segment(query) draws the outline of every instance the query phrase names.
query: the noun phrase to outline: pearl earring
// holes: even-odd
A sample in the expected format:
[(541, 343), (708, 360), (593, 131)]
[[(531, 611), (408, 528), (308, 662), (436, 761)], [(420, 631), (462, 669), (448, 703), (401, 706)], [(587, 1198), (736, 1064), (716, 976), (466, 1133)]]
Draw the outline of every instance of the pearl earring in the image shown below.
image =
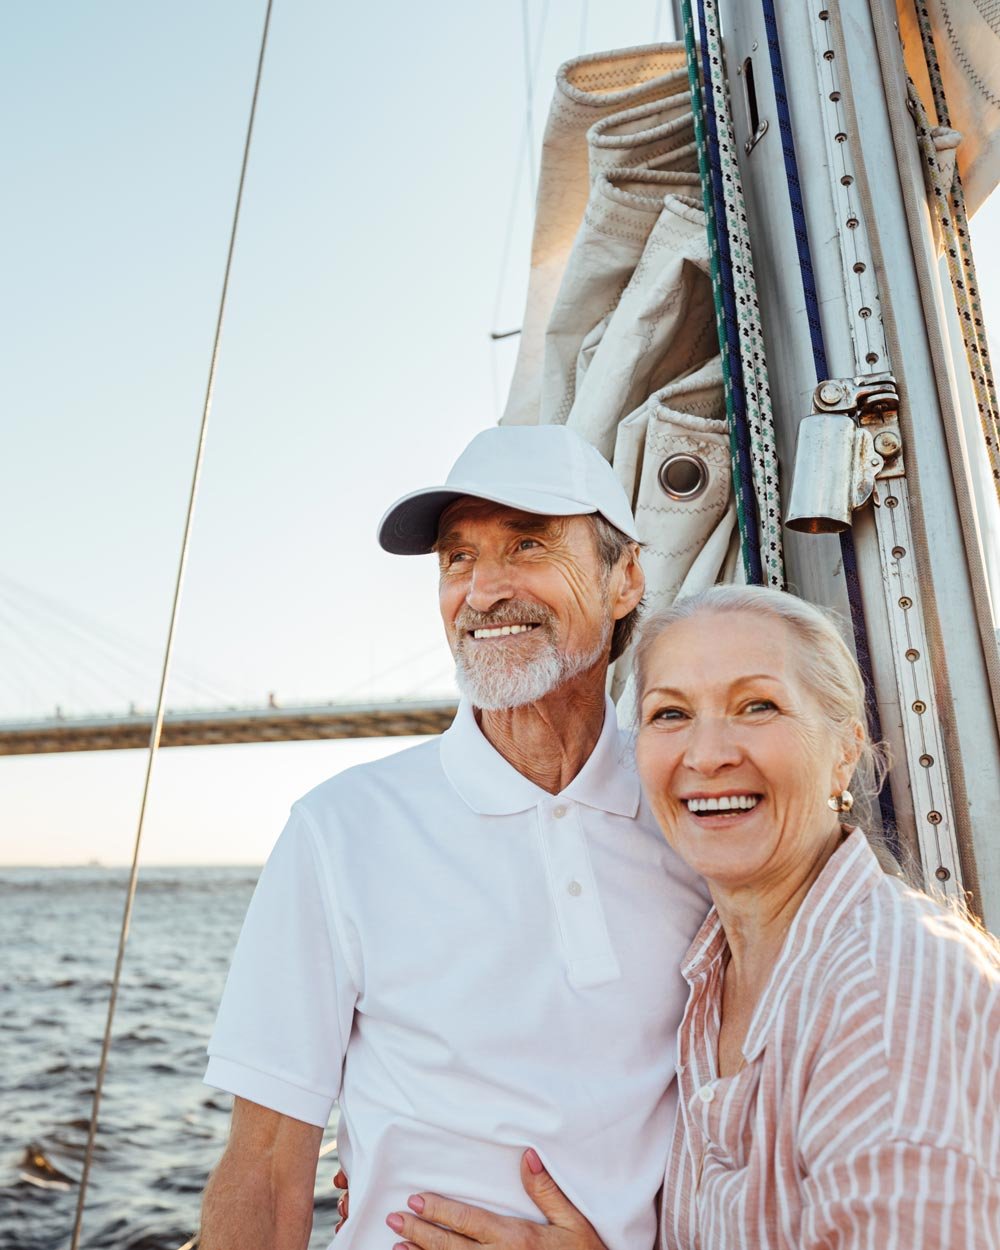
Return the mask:
[(831, 795), (827, 801), (828, 805), (832, 811), (839, 813), (845, 813), (850, 812), (854, 804), (854, 800), (853, 796), (849, 790), (845, 789), (838, 795)]

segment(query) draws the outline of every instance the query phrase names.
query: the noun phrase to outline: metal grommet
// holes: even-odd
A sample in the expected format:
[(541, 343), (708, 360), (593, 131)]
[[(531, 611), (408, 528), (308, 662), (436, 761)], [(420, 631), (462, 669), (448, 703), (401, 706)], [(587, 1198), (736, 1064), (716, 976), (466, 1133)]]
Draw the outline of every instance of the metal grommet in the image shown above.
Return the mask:
[(687, 453), (678, 453), (670, 456), (662, 462), (657, 474), (659, 483), (664, 492), (672, 499), (679, 501), (690, 501), (702, 495), (709, 484), (709, 473), (707, 465), (700, 457)]

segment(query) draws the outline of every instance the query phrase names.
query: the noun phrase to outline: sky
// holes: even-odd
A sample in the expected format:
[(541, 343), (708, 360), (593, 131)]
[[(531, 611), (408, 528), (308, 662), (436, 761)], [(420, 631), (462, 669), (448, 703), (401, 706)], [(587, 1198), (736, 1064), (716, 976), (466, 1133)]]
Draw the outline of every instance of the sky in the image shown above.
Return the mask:
[[(492, 345), (488, 333), (520, 325), (531, 240), (531, 183), (525, 152), (537, 152), (556, 67), (570, 55), (671, 37), (670, 5), (658, 0), (476, 4), (455, 0), (346, 6), (326, 0), (276, 0), (240, 226), (168, 705), (288, 703), (450, 693), (450, 660), (437, 616), (433, 559), (387, 556), (373, 538), (378, 517), (399, 494), (440, 481), (469, 436), (497, 419), (516, 354), (516, 338)], [(0, 328), (7, 359), (0, 376), (0, 720), (154, 706), (263, 15), (257, 1), (7, 0), (0, 8), (0, 115), (7, 119), (0, 219), (4, 281)], [(149, 863), (262, 862), (297, 796), (335, 771), (406, 745), (396, 740), (168, 749), (157, 760), (142, 860)], [(0, 864), (125, 863), (130, 857), (146, 758), (134, 751), (0, 759)], [(981, 273), (999, 269), (1000, 203), (989, 202), (973, 224)], [(524, 15), (530, 44), (532, 143), (526, 146)], [(1000, 291), (987, 282), (986, 319), (1000, 325)]]

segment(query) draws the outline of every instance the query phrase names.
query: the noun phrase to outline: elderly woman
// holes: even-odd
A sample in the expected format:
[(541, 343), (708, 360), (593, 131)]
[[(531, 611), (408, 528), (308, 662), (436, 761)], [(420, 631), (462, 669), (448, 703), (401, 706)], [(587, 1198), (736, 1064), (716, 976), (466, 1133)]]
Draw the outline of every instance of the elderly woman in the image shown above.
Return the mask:
[[(670, 845), (708, 880), (714, 904), (684, 963), (690, 994), (679, 1037), (679, 1110), (664, 1183), (660, 1243), (671, 1250), (749, 1247), (877, 1247), (881, 1250), (1000, 1248), (1000, 963), (995, 942), (957, 915), (882, 870), (862, 831), (847, 825), (853, 776), (871, 774), (876, 759), (865, 729), (863, 685), (857, 667), (835, 628), (818, 609), (790, 595), (758, 588), (720, 587), (680, 601), (647, 625), (636, 655), (638, 704), (637, 763), (647, 796)], [(601, 1243), (529, 1149), (521, 1172), (548, 1225), (506, 1219), (431, 1194), (413, 1195), (409, 1211), (388, 1214), (402, 1246), (456, 1250), (478, 1245), (545, 1250), (599, 1250)]]

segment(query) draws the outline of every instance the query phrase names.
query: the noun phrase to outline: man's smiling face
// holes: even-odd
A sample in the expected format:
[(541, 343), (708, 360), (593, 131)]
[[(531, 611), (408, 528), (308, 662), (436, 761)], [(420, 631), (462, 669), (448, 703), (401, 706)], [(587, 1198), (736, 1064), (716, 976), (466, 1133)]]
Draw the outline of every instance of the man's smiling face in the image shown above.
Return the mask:
[(440, 605), (461, 688), (479, 708), (506, 708), (533, 702), (607, 657), (613, 621), (607, 576), (597, 552), (592, 525), (586, 516), (545, 517), (470, 497), (457, 500), (441, 516), (436, 547), (440, 569)]

